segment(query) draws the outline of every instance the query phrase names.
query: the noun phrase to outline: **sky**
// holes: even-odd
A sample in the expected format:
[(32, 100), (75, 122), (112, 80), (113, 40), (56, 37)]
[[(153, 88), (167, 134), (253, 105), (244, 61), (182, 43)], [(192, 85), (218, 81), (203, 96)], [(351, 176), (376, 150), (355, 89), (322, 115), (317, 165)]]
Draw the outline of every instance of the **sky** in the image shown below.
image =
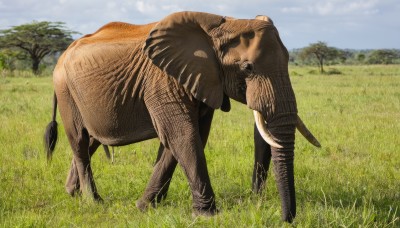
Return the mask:
[(160, 20), (171, 13), (181, 11), (198, 11), (244, 19), (251, 19), (258, 15), (266, 15), (272, 18), (279, 31), (282, 40), (288, 49), (301, 48), (320, 41), (326, 42), (330, 46), (345, 49), (372, 49), (393, 48), (400, 49), (400, 0), (276, 0), (147, 0), (122, 0), (118, 1), (110, 0), (0, 0), (0, 29), (6, 29), (16, 25), (38, 21), (58, 21), (65, 22), (68, 28), (81, 33), (82, 35), (92, 33), (105, 24), (112, 21), (121, 21), (136, 24), (144, 24)]

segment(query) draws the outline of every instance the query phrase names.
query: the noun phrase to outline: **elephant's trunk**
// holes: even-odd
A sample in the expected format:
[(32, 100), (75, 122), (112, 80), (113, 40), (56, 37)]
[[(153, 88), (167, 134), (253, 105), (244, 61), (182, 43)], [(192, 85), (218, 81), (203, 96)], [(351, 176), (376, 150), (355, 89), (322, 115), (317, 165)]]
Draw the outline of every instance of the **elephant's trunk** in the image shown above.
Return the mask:
[(292, 222), (296, 214), (295, 186), (294, 181), (294, 168), (293, 164), (294, 158), (295, 131), (297, 126), (307, 139), (315, 145), (320, 145), (317, 141), (302, 123), (297, 114), (297, 107), (294, 92), (291, 86), (288, 74), (283, 73), (281, 74), (269, 74), (269, 78), (256, 77), (252, 80), (247, 82), (246, 99), (248, 107), (254, 111), (255, 121), (260, 134), (271, 147), (272, 160), (274, 164), (274, 169), (278, 188), (281, 199), (282, 209), (282, 219), (288, 222)]
[(275, 121), (271, 123), (268, 129), (280, 144), (282, 148), (271, 147), (272, 159), (278, 188), (281, 200), (282, 212), (282, 219), (287, 222), (292, 222), (296, 214), (295, 186), (294, 181), (294, 168), (293, 164), (294, 158), (295, 133), (297, 118), (297, 114), (293, 113), (291, 114), (284, 114), (278, 115)]
[[(255, 110), (256, 123), (261, 121), (260, 127), (257, 126), (260, 133), (266, 142), (271, 145), (272, 159), (278, 188), (281, 200), (282, 210), (282, 219), (287, 222), (292, 222), (296, 214), (295, 190), (293, 165), (294, 157), (294, 151), (295, 133), (297, 118), (297, 113), (285, 114), (281, 114), (276, 116), (274, 121), (267, 125), (261, 114), (256, 114)], [(268, 142), (266, 138), (270, 137), (273, 141), (272, 143)], [(275, 142), (278, 146), (274, 146)], [(262, 132), (266, 130), (266, 133)]]
[(285, 148), (286, 149), (278, 149), (272, 148), (272, 158), (274, 165), (274, 170), (276, 177), (277, 185), (281, 200), (282, 214), (282, 220), (291, 223), (296, 215), (295, 185), (294, 181), (293, 150)]

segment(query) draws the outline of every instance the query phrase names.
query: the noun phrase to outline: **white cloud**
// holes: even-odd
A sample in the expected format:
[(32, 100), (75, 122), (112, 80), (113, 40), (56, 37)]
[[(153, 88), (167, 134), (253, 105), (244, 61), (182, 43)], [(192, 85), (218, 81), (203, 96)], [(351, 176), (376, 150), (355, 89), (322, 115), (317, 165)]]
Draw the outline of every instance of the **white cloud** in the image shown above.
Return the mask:
[(335, 10), (337, 9), (335, 5), (331, 2), (325, 2), (323, 3), (317, 3), (315, 7), (312, 8), (314, 12), (314, 10), (320, 15), (327, 15), (334, 14)]
[(111, 9), (115, 8), (116, 7), (116, 3), (114, 2), (107, 2), (106, 7), (106, 8)]
[(177, 5), (175, 4), (171, 4), (173, 5), (165, 5), (161, 6), (161, 9), (164, 11), (171, 12), (175, 12), (182, 11), (183, 9)]
[(302, 7), (284, 7), (280, 10), (284, 13), (302, 13), (306, 12), (306, 9)]
[(136, 7), (138, 11), (144, 14), (152, 14), (158, 11), (157, 7), (154, 4), (142, 1), (138, 1), (137, 3), (136, 1)]
[(283, 7), (280, 12), (287, 13), (300, 14), (304, 13), (309, 14), (315, 14), (323, 16), (336, 15), (340, 15), (363, 14), (374, 14), (380, 12), (376, 8), (378, 1), (376, 0), (352, 1), (344, 0), (333, 0), (329, 1), (317, 1), (313, 3), (306, 5), (304, 3), (300, 6)]

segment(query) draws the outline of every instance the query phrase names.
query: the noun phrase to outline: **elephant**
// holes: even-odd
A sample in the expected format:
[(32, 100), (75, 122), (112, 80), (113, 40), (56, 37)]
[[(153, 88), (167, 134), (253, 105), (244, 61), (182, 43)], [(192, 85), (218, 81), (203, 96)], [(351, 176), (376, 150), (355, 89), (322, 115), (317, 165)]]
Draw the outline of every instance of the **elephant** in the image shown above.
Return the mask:
[[(48, 160), (52, 157), (57, 139), (57, 126), (56, 115), (57, 105), (73, 155), (70, 171), (66, 183), (66, 191), (73, 196), (77, 191), (97, 201), (102, 200), (96, 188), (90, 161), (92, 155), (100, 145), (121, 146), (157, 137), (161, 141), (156, 164), (143, 195), (135, 205), (144, 212), (149, 205), (165, 196), (174, 169), (179, 164), (188, 180), (192, 195), (194, 215), (212, 216), (218, 212), (215, 201), (215, 195), (210, 182), (204, 151), (215, 109), (230, 111), (229, 98), (244, 104), (254, 112), (255, 128), (256, 154), (266, 154), (273, 160), (282, 204), (282, 220), (292, 222), (296, 214), (293, 166), (295, 135), (296, 128), (314, 145), (319, 147), (319, 143), (302, 122), (298, 114), (295, 96), (288, 73), (288, 52), (281, 40), (272, 20), (264, 15), (253, 19), (238, 19), (200, 12), (178, 12), (168, 16), (158, 22), (145, 25), (136, 25), (120, 22), (113, 22), (105, 25), (95, 32), (74, 41), (60, 57), (53, 73), (54, 96), (52, 121), (46, 126), (45, 141)], [(253, 188), (259, 191), (266, 176), (259, 170), (258, 166), (265, 170), (269, 164), (264, 157), (255, 159), (255, 173)]]

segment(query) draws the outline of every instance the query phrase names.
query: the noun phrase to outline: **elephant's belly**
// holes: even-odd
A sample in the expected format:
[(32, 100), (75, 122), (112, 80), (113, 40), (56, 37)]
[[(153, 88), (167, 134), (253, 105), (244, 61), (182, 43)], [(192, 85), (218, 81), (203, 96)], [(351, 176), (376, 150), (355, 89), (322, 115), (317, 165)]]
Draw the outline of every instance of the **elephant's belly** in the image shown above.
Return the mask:
[(85, 125), (90, 135), (105, 145), (119, 146), (133, 143), (157, 137), (157, 135), (152, 123), (150, 116), (144, 106), (136, 107), (131, 106), (129, 107), (121, 107), (117, 110), (113, 109), (100, 108), (96, 110), (91, 111), (89, 115), (84, 115), (83, 117)]
[(116, 146), (121, 146), (130, 144), (138, 142), (157, 137), (157, 135), (154, 129), (155, 128), (143, 129), (131, 131), (126, 134), (121, 135), (121, 134), (117, 135), (97, 136), (92, 136), (94, 137), (103, 144), (105, 145)]

